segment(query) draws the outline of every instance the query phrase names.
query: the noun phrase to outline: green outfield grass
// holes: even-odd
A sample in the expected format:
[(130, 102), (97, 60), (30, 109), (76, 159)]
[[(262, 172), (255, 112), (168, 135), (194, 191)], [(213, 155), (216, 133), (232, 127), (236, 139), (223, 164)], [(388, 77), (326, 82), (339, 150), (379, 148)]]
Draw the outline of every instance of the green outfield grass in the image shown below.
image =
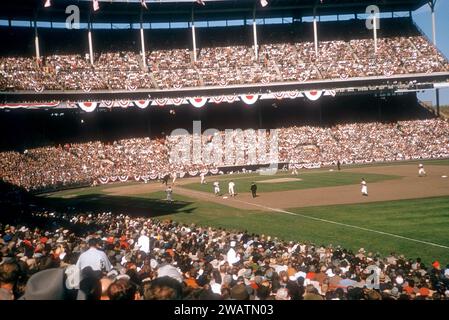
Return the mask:
[[(310, 242), (320, 245), (339, 245), (350, 250), (357, 250), (361, 247), (373, 252), (378, 252), (385, 256), (393, 251), (411, 258), (421, 257), (427, 264), (438, 258), (444, 264), (449, 263), (449, 249), (432, 245), (430, 243), (449, 247), (449, 196), (429, 198), (357, 204), (309, 207), (287, 209), (289, 213), (237, 209), (211, 202), (202, 201), (175, 194), (173, 204), (165, 201), (165, 192), (121, 196), (107, 194), (104, 189), (115, 187), (112, 185), (89, 188), (73, 189), (40, 196), (39, 199), (47, 206), (63, 210), (74, 207), (79, 211), (109, 211), (137, 216), (157, 217), (159, 219), (170, 219), (187, 224), (194, 223), (204, 226), (214, 226), (236, 231), (247, 230), (252, 233), (271, 235), (288, 241), (292, 240)], [(263, 192), (289, 190), (353, 184), (358, 184), (362, 175), (370, 182), (401, 178), (398, 176), (392, 176), (373, 174), (330, 171), (326, 168), (317, 170), (302, 171), (298, 177), (303, 181), (271, 184), (258, 184), (259, 190)], [(255, 181), (291, 177), (290, 173), (281, 172), (274, 176), (261, 176), (257, 174), (236, 175), (232, 176), (237, 185), (237, 192), (248, 192), (250, 182)], [(230, 176), (208, 177), (208, 184), (202, 186), (197, 182), (183, 186), (195, 190), (211, 192), (213, 178), (222, 181), (222, 190), (226, 191)], [(424, 161), (427, 164), (449, 165), (449, 160)], [(120, 186), (136, 184), (131, 182), (116, 184)], [(429, 243), (421, 243), (409, 239), (424, 241)]]
[[(237, 193), (242, 192), (250, 192), (250, 186), (253, 181), (257, 183), (258, 188), (258, 192), (264, 193), (268, 192), (307, 189), (314, 188), (337, 186), (356, 184), (360, 183), (362, 176), (370, 183), (393, 179), (398, 179), (402, 177), (394, 175), (389, 175), (347, 172), (341, 171), (321, 171), (302, 172), (298, 175), (293, 175), (290, 173), (279, 173), (275, 175), (266, 176), (257, 174), (245, 175), (230, 175), (214, 177), (206, 177), (207, 184), (201, 184), (198, 182), (183, 185), (183, 187), (193, 190), (207, 192), (213, 192), (213, 181), (219, 181), (221, 186), (222, 192), (227, 192), (228, 181), (229, 183), (232, 179), (236, 185), (235, 190)], [(259, 183), (264, 180), (278, 179), (281, 178), (296, 178), (302, 180), (274, 183)]]
[[(252, 233), (275, 236), (288, 241), (294, 240), (327, 245), (341, 246), (351, 250), (358, 250), (361, 246), (370, 251), (386, 255), (393, 251), (411, 258), (421, 257), (427, 264), (437, 258), (443, 263), (449, 263), (449, 249), (443, 248), (364, 230), (356, 229), (350, 226), (355, 226), (437, 244), (449, 247), (449, 238), (447, 234), (449, 227), (449, 197), (440, 197), (359, 204), (294, 208), (286, 210), (299, 216), (284, 213), (237, 209), (214, 203), (201, 201), (175, 194), (173, 203), (165, 202), (165, 192), (131, 196), (112, 196), (97, 192), (89, 194), (84, 191), (78, 194), (72, 189), (72, 197), (64, 199), (55, 196), (43, 198), (46, 203), (56, 207), (76, 206), (79, 210), (94, 211), (112, 211), (116, 213), (128, 213), (132, 215), (155, 217), (159, 219), (170, 219), (187, 224), (194, 223), (204, 226), (214, 226), (236, 231), (247, 230)], [(330, 222), (335, 222), (348, 225), (337, 225)], [(322, 219), (327, 221), (318, 221), (310, 218)]]
[[(449, 238), (447, 234), (449, 227), (449, 197), (441, 197), (347, 205), (325, 206), (292, 209), (287, 211), (303, 215), (299, 216), (273, 212), (249, 211), (226, 207), (218, 204), (203, 202), (199, 203), (175, 194), (175, 200), (190, 204), (178, 211), (171, 214), (160, 216), (184, 223), (196, 223), (200, 225), (220, 227), (232, 230), (247, 230), (253, 233), (271, 235), (286, 240), (296, 240), (327, 245), (340, 245), (346, 249), (357, 250), (362, 247), (370, 251), (386, 255), (393, 251), (411, 258), (421, 257), (425, 262), (429, 263), (438, 258), (443, 263), (449, 263), (449, 249), (443, 248), (386, 235), (321, 221), (313, 220), (308, 217), (312, 217), (377, 231), (389, 233), (400, 236), (433, 243), (449, 247)], [(149, 197), (163, 198), (163, 193), (149, 194)]]

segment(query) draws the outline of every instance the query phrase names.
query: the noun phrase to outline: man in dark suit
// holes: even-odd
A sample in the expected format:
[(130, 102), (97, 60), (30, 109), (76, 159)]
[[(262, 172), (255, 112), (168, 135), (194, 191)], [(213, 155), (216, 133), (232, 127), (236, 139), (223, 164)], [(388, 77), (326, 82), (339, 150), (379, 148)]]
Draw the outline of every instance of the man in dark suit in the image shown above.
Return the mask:
[(251, 188), (252, 196), (254, 199), (257, 195), (256, 196), (257, 189), (257, 185), (253, 182), (252, 181)]

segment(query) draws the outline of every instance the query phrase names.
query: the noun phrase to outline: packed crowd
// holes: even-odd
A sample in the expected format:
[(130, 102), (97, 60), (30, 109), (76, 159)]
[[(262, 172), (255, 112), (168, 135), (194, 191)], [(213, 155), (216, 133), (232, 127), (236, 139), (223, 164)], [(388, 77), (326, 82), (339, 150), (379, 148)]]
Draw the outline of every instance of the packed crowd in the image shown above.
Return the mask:
[(38, 227), (29, 221), (18, 221), (14, 224), (4, 225), (0, 223), (0, 300), (22, 299), (27, 300), (73, 299), (102, 300), (160, 300), (164, 299), (183, 300), (432, 300), (449, 300), (449, 265), (443, 265), (438, 260), (426, 265), (420, 258), (412, 259), (393, 253), (386, 257), (374, 252), (368, 252), (362, 248), (355, 252), (336, 246), (315, 245), (310, 243), (289, 242), (265, 235), (250, 234), (245, 231), (229, 231), (193, 225), (184, 225), (171, 221), (90, 212), (73, 214), (46, 211), (42, 209), (35, 209), (30, 217), (48, 227)]
[(74, 90), (113, 89), (134, 90), (140, 88), (174, 88), (204, 86), (221, 86), (235, 84), (268, 83), (283, 81), (302, 81), (322, 79), (343, 79), (355, 77), (378, 76), (390, 76), (394, 74), (425, 73), (449, 71), (449, 62), (422, 36), (380, 38), (378, 42), (378, 52), (374, 54), (374, 44), (372, 39), (320, 41), (317, 57), (313, 42), (260, 44), (258, 59), (255, 59), (254, 48), (249, 46), (204, 47), (199, 50), (197, 61), (194, 63), (193, 54), (189, 49), (156, 50), (146, 53), (146, 68), (139, 53), (128, 51), (101, 53), (96, 59), (94, 65), (90, 64), (89, 57), (77, 54), (45, 56), (39, 62), (30, 57), (0, 57), (0, 90)]
[[(441, 118), (430, 119), (401, 121), (390, 123), (375, 122), (340, 124), (328, 127), (318, 126), (302, 126), (284, 127), (260, 133), (254, 129), (236, 130), (227, 133), (223, 131), (212, 134), (194, 135), (190, 134), (176, 135), (169, 135), (164, 138), (138, 138), (118, 140), (112, 143), (95, 142), (67, 144), (62, 146), (30, 149), (23, 152), (9, 151), (0, 153), (0, 179), (31, 190), (65, 186), (82, 183), (88, 184), (104, 177), (164, 176), (227, 166), (265, 165), (271, 163), (288, 163), (294, 165), (313, 165), (324, 166), (335, 165), (338, 159), (341, 164), (396, 161), (418, 159), (449, 158), (449, 123)], [(201, 150), (197, 155), (194, 150)]]

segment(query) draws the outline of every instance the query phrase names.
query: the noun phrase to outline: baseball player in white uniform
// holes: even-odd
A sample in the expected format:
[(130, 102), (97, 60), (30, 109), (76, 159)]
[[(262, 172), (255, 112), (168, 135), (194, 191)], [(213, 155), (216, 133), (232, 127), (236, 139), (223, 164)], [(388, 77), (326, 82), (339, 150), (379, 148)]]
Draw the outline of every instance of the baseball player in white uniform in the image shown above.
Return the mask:
[(173, 200), (172, 195), (173, 191), (171, 186), (169, 186), (166, 190), (166, 201), (168, 201), (172, 202)]
[(213, 183), (214, 189), (214, 193), (217, 197), (218, 196), (220, 192), (220, 188), (219, 183), (220, 182), (216, 181)]
[(367, 184), (364, 178), (362, 178), (361, 185), (361, 192), (363, 196), (368, 196), (367, 185)]
[(206, 184), (205, 175), (205, 173), (201, 173), (200, 176), (201, 180), (201, 184)]
[(228, 192), (231, 197), (234, 197), (235, 195), (234, 186), (235, 188), (235, 183), (231, 180), (228, 184)]
[(419, 164), (418, 176), (421, 177), (426, 176), (426, 173), (424, 169), (423, 164)]
[(296, 167), (294, 166), (292, 171), (292, 175), (298, 175), (298, 171)]

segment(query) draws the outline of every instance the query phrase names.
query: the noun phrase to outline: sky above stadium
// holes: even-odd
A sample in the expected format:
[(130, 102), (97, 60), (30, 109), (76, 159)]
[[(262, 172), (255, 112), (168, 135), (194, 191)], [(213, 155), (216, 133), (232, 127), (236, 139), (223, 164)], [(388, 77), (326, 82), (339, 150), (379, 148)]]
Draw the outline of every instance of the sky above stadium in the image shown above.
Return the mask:
[[(449, 1), (445, 0), (438, 0), (436, 4), (436, 24), (437, 34), (436, 36), (437, 46), (448, 59), (449, 57)], [(413, 13), (413, 19), (428, 37), (430, 39), (432, 39), (432, 24), (430, 7), (426, 5)], [(440, 103), (444, 105), (449, 105), (449, 88), (440, 91)], [(420, 99), (424, 101), (430, 101), (432, 100), (435, 105), (435, 94), (433, 90), (419, 95)]]

